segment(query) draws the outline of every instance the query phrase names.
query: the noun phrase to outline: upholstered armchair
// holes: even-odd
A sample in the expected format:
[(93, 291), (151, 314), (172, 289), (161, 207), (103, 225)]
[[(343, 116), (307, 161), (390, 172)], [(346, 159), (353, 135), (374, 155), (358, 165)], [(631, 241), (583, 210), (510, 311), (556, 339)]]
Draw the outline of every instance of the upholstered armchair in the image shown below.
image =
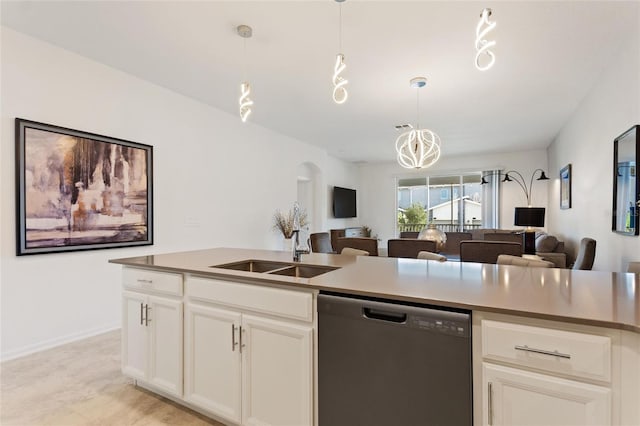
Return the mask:
[(576, 260), (572, 268), (572, 269), (577, 270), (591, 270), (595, 259), (596, 249), (596, 240), (589, 238), (583, 238), (580, 243), (579, 249)]

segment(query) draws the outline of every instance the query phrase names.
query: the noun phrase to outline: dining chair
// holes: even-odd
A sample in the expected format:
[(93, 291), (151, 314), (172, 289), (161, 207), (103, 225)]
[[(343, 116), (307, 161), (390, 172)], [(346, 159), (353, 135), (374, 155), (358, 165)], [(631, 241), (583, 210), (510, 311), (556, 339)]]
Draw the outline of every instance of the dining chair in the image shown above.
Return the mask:
[(345, 230), (344, 228), (342, 229), (331, 229), (330, 231), (332, 250), (337, 253), (341, 252), (337, 249), (337, 242), (338, 238), (346, 237), (345, 236)]
[(417, 256), (417, 259), (432, 260), (443, 262), (447, 260), (447, 257), (439, 254), (428, 251), (420, 251)]
[(331, 238), (329, 232), (310, 233), (310, 245), (312, 252), (317, 253), (334, 253), (331, 243)]
[(472, 234), (468, 232), (445, 232), (446, 237), (447, 237), (444, 248), (440, 252), (447, 255), (460, 255), (460, 242), (467, 240), (472, 240)]
[(349, 247), (345, 247), (341, 250), (340, 254), (346, 255), (357, 256), (369, 256), (369, 252), (365, 250), (361, 250)]
[(502, 265), (513, 265), (517, 266), (538, 267), (549, 268), (556, 267), (554, 263), (549, 261), (533, 259), (525, 258), (518, 256), (508, 255), (504, 254), (500, 254), (497, 259), (497, 264)]
[(419, 232), (417, 231), (401, 231), (399, 237), (399, 238), (403, 239), (404, 238), (410, 238), (417, 239)]
[(516, 256), (520, 256), (522, 252), (522, 243), (502, 241), (468, 240), (460, 242), (460, 260), (464, 262), (469, 262), (490, 263), (495, 264), (499, 255), (502, 254), (506, 254)]
[(572, 268), (574, 270), (591, 270), (593, 266), (595, 258), (596, 250), (596, 240), (586, 237), (581, 240), (577, 256)]
[(430, 240), (408, 239), (389, 239), (387, 243), (387, 256), (397, 258), (417, 258), (418, 253), (422, 251), (436, 252), (436, 242)]
[(370, 256), (378, 256), (378, 243), (377, 239), (373, 238), (363, 237), (339, 237), (336, 241), (336, 245), (334, 248), (337, 253), (342, 253), (342, 250), (347, 247), (356, 249), (360, 250), (364, 250), (368, 252)]

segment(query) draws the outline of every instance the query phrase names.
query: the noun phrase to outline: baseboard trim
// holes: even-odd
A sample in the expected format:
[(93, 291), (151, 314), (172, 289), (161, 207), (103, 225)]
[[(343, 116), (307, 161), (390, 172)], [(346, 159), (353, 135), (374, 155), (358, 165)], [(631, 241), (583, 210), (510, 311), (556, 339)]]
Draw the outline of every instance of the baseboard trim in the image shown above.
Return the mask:
[(19, 358), (38, 352), (54, 348), (62, 345), (91, 337), (119, 329), (122, 327), (120, 323), (92, 329), (59, 337), (34, 344), (21, 347), (17, 349), (4, 352), (0, 355), (0, 362), (10, 361)]
[(191, 403), (179, 397), (170, 394), (148, 383), (133, 378), (133, 386), (143, 389), (168, 399), (186, 408), (194, 411), (204, 416), (226, 425), (236, 423), (228, 423), (231, 421), (207, 410)]

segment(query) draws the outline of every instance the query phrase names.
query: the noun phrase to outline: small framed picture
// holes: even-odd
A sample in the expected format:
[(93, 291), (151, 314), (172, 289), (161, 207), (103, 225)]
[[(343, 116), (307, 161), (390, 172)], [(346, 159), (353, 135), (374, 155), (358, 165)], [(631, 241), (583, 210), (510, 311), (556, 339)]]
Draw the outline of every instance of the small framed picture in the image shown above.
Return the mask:
[(560, 209), (567, 209), (571, 208), (571, 164), (568, 164), (560, 170)]

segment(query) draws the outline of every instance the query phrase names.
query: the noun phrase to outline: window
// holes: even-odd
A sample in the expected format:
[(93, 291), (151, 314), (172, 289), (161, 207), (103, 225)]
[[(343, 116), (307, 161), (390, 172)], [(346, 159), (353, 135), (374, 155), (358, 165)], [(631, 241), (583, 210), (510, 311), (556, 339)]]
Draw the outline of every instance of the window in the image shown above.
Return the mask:
[(493, 193), (489, 193), (485, 185), (481, 185), (481, 172), (460, 175), (420, 177), (422, 178), (398, 179), (397, 191), (398, 195), (397, 216), (397, 226), (398, 232), (409, 231), (420, 231), (429, 223), (434, 223), (440, 229), (447, 231), (463, 231), (483, 227), (496, 227), (493, 210), (497, 204), (492, 201), (488, 206), (483, 204), (483, 200), (488, 199), (493, 200)]

